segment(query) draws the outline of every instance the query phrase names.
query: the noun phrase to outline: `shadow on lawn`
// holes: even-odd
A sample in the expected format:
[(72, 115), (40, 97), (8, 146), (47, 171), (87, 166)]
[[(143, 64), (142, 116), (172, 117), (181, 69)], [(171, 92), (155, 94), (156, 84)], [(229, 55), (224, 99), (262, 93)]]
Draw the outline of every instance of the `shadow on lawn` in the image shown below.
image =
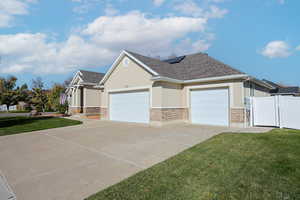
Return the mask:
[(46, 120), (55, 117), (50, 117), (46, 116), (48, 117), (8, 117), (0, 118), (0, 128), (10, 127), (16, 125), (23, 125), (32, 123), (36, 121)]

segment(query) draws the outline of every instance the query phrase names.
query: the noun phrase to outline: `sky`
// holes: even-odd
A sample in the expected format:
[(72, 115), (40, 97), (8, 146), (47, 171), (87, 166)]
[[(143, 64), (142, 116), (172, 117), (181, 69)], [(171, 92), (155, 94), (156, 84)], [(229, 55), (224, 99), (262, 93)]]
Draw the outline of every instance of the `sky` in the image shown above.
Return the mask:
[(48, 88), (54, 83), (59, 83), (73, 76), (78, 69), (82, 69), (99, 72), (106, 72), (123, 49), (133, 51), (148, 56), (164, 58), (174, 54), (178, 56), (201, 52), (206, 52), (211, 56), (231, 66), (260, 79), (264, 78), (286, 85), (300, 85), (300, 17), (299, 12), (300, 0), (253, 0), (249, 1), (241, 0), (50, 0), (0, 0), (0, 76), (16, 75), (19, 84), (26, 83), (30, 85), (32, 79), (38, 77), (43, 79)]

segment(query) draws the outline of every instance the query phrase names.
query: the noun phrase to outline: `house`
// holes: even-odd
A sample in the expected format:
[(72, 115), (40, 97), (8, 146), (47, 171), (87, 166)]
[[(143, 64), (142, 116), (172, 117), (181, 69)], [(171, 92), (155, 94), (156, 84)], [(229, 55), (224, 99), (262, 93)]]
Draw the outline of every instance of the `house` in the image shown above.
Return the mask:
[(265, 79), (263, 79), (263, 81), (273, 86), (274, 87), (276, 88), (272, 90), (271, 93), (272, 96), (280, 95), (289, 96), (300, 96), (300, 88), (296, 86), (286, 86), (279, 84), (273, 82)]
[(99, 115), (100, 110), (100, 90), (94, 87), (101, 81), (104, 76), (103, 73), (92, 72), (83, 70), (79, 70), (73, 78), (66, 91), (67, 97), (69, 104), (69, 114), (82, 114), (88, 116)]
[[(203, 53), (198, 53), (174, 58), (166, 60), (160, 60), (128, 51), (122, 51), (111, 67), (102, 79), (99, 74), (99, 82), (92, 90), (94, 95), (87, 96), (83, 95), (83, 102), (79, 103), (84, 107), (93, 107), (93, 111), (98, 112), (101, 119), (119, 121), (144, 123), (148, 123), (154, 125), (159, 125), (176, 122), (185, 122), (208, 125), (215, 125), (237, 127), (243, 127), (247, 125), (249, 120), (249, 112), (247, 109), (247, 97), (254, 96), (270, 96), (270, 91), (276, 88), (263, 81), (256, 79), (213, 58)], [(79, 78), (81, 74), (76, 74), (78, 78), (74, 77), (73, 82), (73, 88), (77, 88)], [(78, 102), (80, 102), (79, 94), (85, 92), (79, 92), (75, 99), (77, 99), (76, 109), (78, 109)]]

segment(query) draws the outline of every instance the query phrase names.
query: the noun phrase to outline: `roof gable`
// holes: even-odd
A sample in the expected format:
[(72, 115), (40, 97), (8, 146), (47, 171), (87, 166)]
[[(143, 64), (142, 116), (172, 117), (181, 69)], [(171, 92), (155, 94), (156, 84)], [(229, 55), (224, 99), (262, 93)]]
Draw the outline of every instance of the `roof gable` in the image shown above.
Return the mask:
[(126, 55), (128, 57), (138, 64), (138, 66), (139, 66), (148, 72), (152, 75), (156, 76), (159, 75), (158, 73), (137, 58), (131, 54), (131, 53), (124, 50), (123, 50), (119, 56), (114, 62), (110, 68), (101, 81), (100, 84), (104, 84), (105, 82), (110, 76), (114, 70)]
[(70, 86), (80, 84), (90, 84), (95, 85), (99, 83), (101, 81), (105, 74), (103, 73), (93, 72), (84, 70), (81, 70), (77, 71), (72, 80), (70, 84)]

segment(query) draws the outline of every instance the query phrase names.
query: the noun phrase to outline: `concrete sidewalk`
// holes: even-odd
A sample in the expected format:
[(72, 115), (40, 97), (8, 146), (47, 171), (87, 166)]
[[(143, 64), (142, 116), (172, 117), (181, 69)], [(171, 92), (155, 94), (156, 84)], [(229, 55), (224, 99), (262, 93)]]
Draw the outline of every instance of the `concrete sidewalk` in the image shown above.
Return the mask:
[[(150, 127), (146, 125), (121, 123), (95, 120), (84, 120), (83, 125), (34, 132), (0, 137), (0, 169), (4, 174), (13, 190), (16, 194), (18, 200), (55, 200), (59, 199), (68, 200), (81, 200), (146, 168), (165, 160), (194, 145), (222, 132), (233, 131), (237, 130), (221, 127), (197, 126), (186, 124), (177, 124), (161, 127)], [(252, 129), (246, 131), (265, 131), (270, 129)]]

